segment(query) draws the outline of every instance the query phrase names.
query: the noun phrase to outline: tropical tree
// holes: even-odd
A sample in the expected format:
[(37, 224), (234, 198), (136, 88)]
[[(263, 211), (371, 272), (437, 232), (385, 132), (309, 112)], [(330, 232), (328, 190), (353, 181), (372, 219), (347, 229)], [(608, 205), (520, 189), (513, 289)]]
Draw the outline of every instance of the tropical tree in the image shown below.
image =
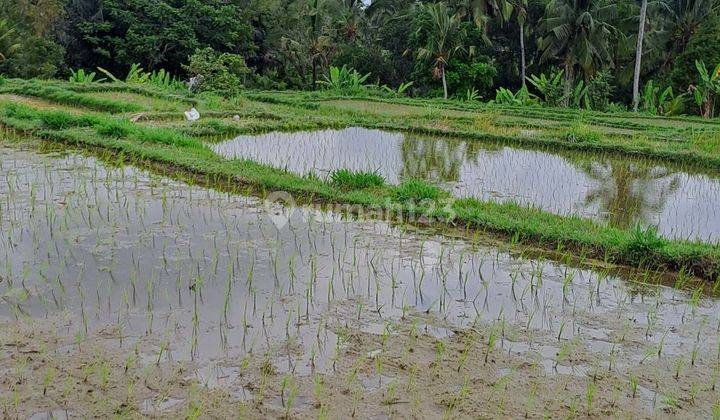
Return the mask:
[(718, 0), (673, 0), (668, 5), (665, 24), (665, 31), (669, 34), (666, 59), (663, 66), (666, 70), (671, 68), (677, 54), (683, 51), (703, 21), (718, 5)]
[(5, 59), (20, 47), (20, 44), (14, 42), (15, 33), (15, 29), (10, 27), (7, 19), (0, 19), (0, 61)]
[(308, 84), (308, 72), (310, 76), (309, 84), (316, 89), (320, 75), (324, 74), (337, 48), (334, 29), (337, 15), (337, 3), (333, 0), (304, 0), (292, 2), (288, 5), (284, 2), (280, 2), (272, 18), (281, 21), (272, 26), (268, 38), (272, 39), (271, 46), (278, 55), (278, 61), (283, 63), (283, 69), (286, 73), (292, 68), (299, 79), (299, 87), (306, 88)]
[(639, 89), (642, 56), (644, 36), (648, 3), (648, 0), (641, 0), (641, 4), (636, 48), (633, 83), (633, 111), (637, 112), (640, 100)]
[(715, 101), (715, 97), (720, 94), (720, 63), (713, 69), (708, 69), (703, 61), (696, 61), (695, 65), (699, 74), (698, 82), (696, 86), (691, 86), (690, 90), (692, 91), (696, 104), (699, 106), (701, 114), (704, 118), (710, 118), (714, 116)]
[(353, 42), (357, 36), (360, 30), (364, 15), (361, 0), (340, 0), (339, 5), (339, 10), (338, 25), (339, 23), (341, 33), (348, 42)]
[(432, 73), (435, 78), (442, 80), (443, 86), (444, 98), (448, 99), (448, 92), (445, 71), (447, 65), (451, 58), (457, 53), (464, 50), (463, 42), (467, 35), (462, 23), (462, 19), (461, 14), (457, 13), (452, 14), (444, 2), (426, 4), (420, 3), (421, 12), (426, 14), (429, 19), (430, 28), (419, 28), (418, 31), (427, 29), (427, 42), (426, 46), (419, 49), (418, 56), (421, 59), (431, 59), (433, 62)]
[(528, 0), (509, 0), (508, 2), (511, 6), (513, 11), (512, 15), (516, 20), (519, 30), (520, 60), (520, 75), (522, 86), (526, 86), (526, 49), (525, 45), (526, 27), (526, 23), (528, 15)]
[(566, 105), (570, 94), (575, 74), (578, 68), (582, 71), (586, 80), (598, 69), (611, 62), (610, 45), (610, 38), (614, 28), (610, 23), (615, 15), (615, 6), (606, 0), (551, 0), (546, 8), (544, 17), (539, 25), (542, 35), (538, 42), (541, 53), (540, 62), (546, 62), (557, 57), (561, 58), (564, 68), (565, 75)]

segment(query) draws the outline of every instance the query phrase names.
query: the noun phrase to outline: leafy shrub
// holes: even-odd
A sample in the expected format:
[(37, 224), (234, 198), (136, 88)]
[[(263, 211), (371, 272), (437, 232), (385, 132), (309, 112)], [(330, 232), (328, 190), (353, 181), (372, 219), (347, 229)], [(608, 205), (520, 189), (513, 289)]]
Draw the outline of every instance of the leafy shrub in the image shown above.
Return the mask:
[(193, 77), (198, 79), (197, 90), (221, 93), (227, 96), (231, 96), (243, 88), (242, 80), (250, 71), (246, 64), (244, 59), (239, 55), (227, 53), (223, 53), (219, 54), (211, 48), (198, 49), (189, 59), (189, 64), (183, 66), (186, 71)]
[(613, 90), (612, 81), (613, 83), (613, 76), (607, 71), (600, 71), (593, 76), (587, 85), (590, 105), (593, 110), (604, 111), (607, 109)]
[(579, 80), (578, 84), (575, 87), (572, 91), (572, 94), (570, 100), (570, 106), (574, 108), (583, 109), (592, 109), (591, 104), (589, 93), (589, 86), (586, 86), (583, 80)]
[(280, 78), (277, 70), (273, 69), (264, 74), (252, 73), (252, 87), (263, 90), (284, 90), (288, 89), (288, 84)]
[(490, 93), (489, 89), (493, 86), (494, 80), (497, 76), (497, 68), (486, 58), (482, 61), (475, 61), (468, 63), (457, 59), (453, 59), (448, 66), (446, 72), (446, 77), (449, 89), (456, 94), (461, 95), (468, 91), (476, 90), (478, 97), (486, 96)]
[(475, 88), (471, 88), (466, 91), (465, 96), (465, 100), (469, 102), (475, 101), (479, 99), (480, 96), (478, 92)]
[(178, 77), (174, 76), (169, 72), (164, 69), (159, 69), (161, 70), (151, 72), (148, 79), (148, 83), (157, 87), (164, 89), (180, 90), (185, 89), (185, 85)]
[(714, 69), (708, 69), (702, 59), (695, 62), (699, 75), (698, 82), (696, 86), (691, 87), (696, 104), (699, 107), (701, 115), (706, 118), (710, 118), (714, 116), (715, 106), (715, 96), (720, 94), (720, 63)]
[(627, 106), (621, 103), (614, 102), (610, 102), (612, 103), (609, 103), (607, 108), (606, 111), (612, 113), (618, 113), (627, 112), (628, 110)]
[[(163, 89), (181, 90), (185, 88), (185, 84), (177, 77), (172, 75), (164, 69), (162, 69), (148, 73), (137, 63), (131, 64), (131, 66), (125, 78), (124, 82), (134, 84), (150, 84)], [(114, 82), (120, 82), (120, 80), (107, 70), (100, 67), (97, 68)]]
[(356, 172), (346, 169), (335, 170), (330, 176), (330, 179), (333, 184), (343, 189), (352, 190), (369, 188), (370, 187), (378, 187), (384, 185), (385, 180), (382, 176), (375, 172)]
[(419, 179), (409, 179), (404, 181), (396, 188), (395, 193), (396, 198), (402, 201), (413, 200), (419, 201), (426, 200), (434, 200), (440, 197), (442, 190), (426, 181)]

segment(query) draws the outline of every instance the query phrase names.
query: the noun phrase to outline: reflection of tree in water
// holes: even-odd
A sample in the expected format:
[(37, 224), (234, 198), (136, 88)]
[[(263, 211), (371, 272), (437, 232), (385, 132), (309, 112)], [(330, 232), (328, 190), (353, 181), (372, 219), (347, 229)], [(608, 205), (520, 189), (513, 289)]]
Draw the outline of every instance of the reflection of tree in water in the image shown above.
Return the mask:
[(403, 161), (403, 167), (400, 174), (400, 178), (419, 178), (443, 182), (460, 182), (460, 170), (464, 162), (476, 163), (481, 151), (492, 151), (498, 147), (475, 141), (468, 142), (459, 140), (421, 137), (413, 137), (407, 136), (402, 140), (401, 149)]
[(668, 169), (625, 160), (605, 160), (601, 162), (582, 162), (578, 165), (587, 175), (590, 179), (597, 182), (596, 186), (589, 189), (585, 198), (585, 206), (596, 203), (603, 218), (611, 225), (624, 228), (633, 226), (637, 222), (651, 223), (654, 217), (662, 211), (669, 196), (676, 191), (680, 183), (679, 178), (671, 173)]

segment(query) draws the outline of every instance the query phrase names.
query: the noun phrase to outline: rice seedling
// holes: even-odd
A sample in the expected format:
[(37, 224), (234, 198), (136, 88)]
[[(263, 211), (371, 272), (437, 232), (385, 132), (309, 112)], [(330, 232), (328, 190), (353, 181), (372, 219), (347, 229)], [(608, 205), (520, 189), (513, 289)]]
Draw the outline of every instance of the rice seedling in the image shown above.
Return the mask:
[(594, 381), (590, 381), (587, 386), (585, 394), (586, 406), (586, 411), (587, 415), (591, 415), (596, 394), (597, 390), (597, 386)]

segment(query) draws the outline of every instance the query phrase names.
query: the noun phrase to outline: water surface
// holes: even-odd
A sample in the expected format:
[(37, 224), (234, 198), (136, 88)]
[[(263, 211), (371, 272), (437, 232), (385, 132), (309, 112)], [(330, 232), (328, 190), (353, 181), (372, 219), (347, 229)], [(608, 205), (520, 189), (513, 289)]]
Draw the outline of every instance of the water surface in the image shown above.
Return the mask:
[(246, 158), (304, 175), (310, 173), (323, 177), (338, 169), (344, 168), (356, 171), (376, 171), (393, 184), (407, 178), (422, 178), (436, 182), (451, 190), (456, 197), (471, 197), (502, 202), (511, 201), (563, 215), (575, 214), (623, 228), (632, 227), (637, 223), (646, 226), (656, 226), (663, 235), (675, 238), (689, 238), (717, 242), (720, 238), (720, 178), (716, 175), (686, 171), (653, 161), (602, 155), (523, 149), (476, 141), (424, 137), (357, 128), (313, 132), (273, 133), (257, 136), (242, 136), (213, 146), (217, 153), (230, 158)]
[[(230, 195), (167, 179), (132, 167), (117, 168), (77, 154), (47, 156), (0, 147), (0, 316), (42, 319), (62, 318), (58, 333), (75, 337), (91, 331), (121, 331), (117, 351), (130, 352), (136, 339), (153, 336), (155, 347), (140, 349), (142, 360), (154, 364), (159, 357), (197, 360), (203, 383), (241, 384), (238, 371), (213, 369), (213, 360), (240, 360), (245, 355), (292, 342), (302, 347), (303, 353), (293, 351), (276, 363), (279, 369), (300, 373), (326, 368), (339, 342), (330, 326), (345, 319), (376, 319), (365, 331), (384, 331), (385, 323), (413, 311), (428, 312), (458, 327), (503, 321), (504, 339), (497, 344), (507, 352), (537, 354), (548, 373), (586, 372), (589, 368), (569, 360), (553, 361), (562, 340), (579, 342), (600, 360), (614, 358), (613, 366), (635, 366), (648, 352), (636, 342), (617, 339), (630, 331), (647, 331), (642, 345), (652, 349), (662, 341), (664, 355), (685, 357), (697, 346), (701, 358), (716, 361), (720, 305), (715, 298), (691, 298), (689, 293), (664, 287), (638, 286), (611, 275), (513, 255), (480, 241), (474, 243), (413, 231), (380, 221), (363, 221), (305, 208), (287, 209), (249, 197)], [(532, 330), (533, 342), (516, 341), (513, 331)], [(439, 337), (454, 333), (449, 330), (428, 330)]]

